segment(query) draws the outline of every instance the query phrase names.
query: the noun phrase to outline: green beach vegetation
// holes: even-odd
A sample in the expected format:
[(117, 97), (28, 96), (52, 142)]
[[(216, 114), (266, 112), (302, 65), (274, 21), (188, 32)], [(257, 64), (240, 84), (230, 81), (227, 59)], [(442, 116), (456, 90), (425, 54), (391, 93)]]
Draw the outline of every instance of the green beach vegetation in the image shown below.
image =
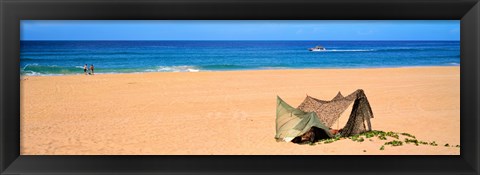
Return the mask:
[[(417, 146), (422, 145), (439, 146), (435, 141), (429, 142), (418, 140), (414, 135), (407, 133), (401, 133), (390, 131), (387, 132), (376, 130), (366, 132), (347, 137), (342, 137), (338, 134), (332, 138), (320, 140), (316, 142), (312, 143), (307, 143), (312, 146), (320, 144), (329, 144), (339, 140), (349, 139), (355, 142), (364, 142), (367, 138), (370, 142), (375, 137), (381, 140), (385, 141), (382, 145), (379, 150), (386, 150), (385, 146), (393, 146), (391, 147), (403, 146), (405, 142), (405, 144), (413, 144)], [(460, 148), (460, 145), (456, 145), (454, 146), (447, 143), (443, 145), (446, 147), (453, 147)], [(400, 136), (404, 137), (403, 141), (400, 140)], [(390, 141), (387, 141), (389, 139), (394, 139)], [(367, 152), (364, 149), (363, 152)]]

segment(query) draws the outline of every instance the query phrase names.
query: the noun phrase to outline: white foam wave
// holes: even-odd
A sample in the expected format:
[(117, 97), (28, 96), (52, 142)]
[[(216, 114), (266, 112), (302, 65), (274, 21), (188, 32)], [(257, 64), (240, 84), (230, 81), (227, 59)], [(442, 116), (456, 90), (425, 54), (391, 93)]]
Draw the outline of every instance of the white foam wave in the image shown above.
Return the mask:
[(289, 67), (260, 67), (260, 69), (270, 70), (283, 69), (289, 69)]
[(65, 74), (48, 74), (40, 73), (33, 71), (26, 71), (20, 76), (60, 76)]
[(27, 64), (21, 69), (24, 70), (29, 66), (38, 66), (38, 64), (36, 63), (32, 63), (34, 64)]
[(37, 72), (31, 71), (26, 71), (25, 70), (24, 75), (31, 76), (38, 76), (43, 74)]
[(449, 63), (447, 64), (457, 66), (461, 64), (457, 63)]
[(147, 69), (146, 72), (198, 72), (201, 70), (194, 66), (159, 66), (154, 69)]

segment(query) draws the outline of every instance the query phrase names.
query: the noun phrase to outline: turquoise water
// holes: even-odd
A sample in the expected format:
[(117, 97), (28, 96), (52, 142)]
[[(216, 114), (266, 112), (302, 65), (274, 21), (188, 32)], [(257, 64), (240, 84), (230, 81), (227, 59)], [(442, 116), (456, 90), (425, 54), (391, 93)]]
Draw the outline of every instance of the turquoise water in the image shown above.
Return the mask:
[[(186, 72), (209, 71), (249, 70), (274, 69), (334, 68), (369, 68), (392, 67), (429, 66), (455, 66), (460, 64), (460, 41), (21, 41), (20, 65), (21, 75), (50, 75), (83, 74), (83, 64), (94, 65), (96, 73), (125, 73), (148, 72)], [(308, 49), (317, 45), (322, 45), (328, 50), (324, 52), (309, 52)]]

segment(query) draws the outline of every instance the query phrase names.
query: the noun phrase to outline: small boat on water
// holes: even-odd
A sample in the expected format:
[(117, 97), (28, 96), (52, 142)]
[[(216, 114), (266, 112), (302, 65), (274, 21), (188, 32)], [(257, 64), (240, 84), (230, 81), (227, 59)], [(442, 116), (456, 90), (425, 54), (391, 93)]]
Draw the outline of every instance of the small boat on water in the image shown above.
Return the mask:
[(327, 49), (322, 46), (316, 46), (313, 48), (309, 48), (309, 51), (327, 51), (325, 50)]

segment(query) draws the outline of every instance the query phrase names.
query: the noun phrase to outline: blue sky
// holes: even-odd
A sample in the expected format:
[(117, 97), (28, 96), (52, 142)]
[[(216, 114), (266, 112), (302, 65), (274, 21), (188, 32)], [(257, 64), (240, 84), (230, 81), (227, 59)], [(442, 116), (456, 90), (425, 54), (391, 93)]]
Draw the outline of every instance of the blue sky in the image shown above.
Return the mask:
[(299, 20), (295, 21), (289, 20), (244, 20), (240, 21), (216, 20), (108, 20), (21, 20), (21, 40), (460, 40), (460, 20), (358, 20), (354, 21), (346, 20)]

